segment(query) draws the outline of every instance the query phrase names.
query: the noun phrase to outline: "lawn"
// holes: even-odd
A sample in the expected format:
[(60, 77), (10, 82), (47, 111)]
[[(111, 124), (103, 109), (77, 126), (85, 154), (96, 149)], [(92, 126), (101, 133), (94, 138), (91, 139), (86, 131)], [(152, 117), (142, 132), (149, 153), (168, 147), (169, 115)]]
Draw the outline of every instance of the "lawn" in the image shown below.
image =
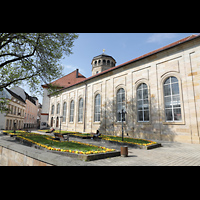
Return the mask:
[(17, 137), (30, 142), (39, 146), (46, 148), (46, 149), (59, 151), (72, 153), (79, 154), (91, 154), (104, 153), (114, 151), (116, 150), (112, 149), (111, 149), (104, 147), (94, 145), (80, 142), (74, 141), (59, 141), (54, 139), (54, 137), (47, 135), (43, 135), (36, 133), (30, 133), (23, 131), (16, 131), (16, 133), (15, 134), (10, 131), (2, 131), (11, 135), (17, 135)]
[(65, 142), (54, 141), (51, 137), (44, 135), (31, 135), (29, 136), (28, 134), (25, 136), (24, 137), (38, 143), (45, 145), (49, 147), (58, 148), (65, 150), (69, 149), (73, 151), (81, 151), (85, 152), (90, 151), (98, 151), (102, 150), (102, 148), (95, 146), (88, 146), (88, 144), (78, 143), (73, 141)]
[(107, 140), (112, 141), (121, 142), (140, 145), (148, 146), (147, 145), (155, 144), (157, 143), (149, 140), (134, 138), (130, 138), (124, 137), (122, 142), (122, 137), (116, 136), (107, 135), (103, 135), (101, 136), (103, 140)]

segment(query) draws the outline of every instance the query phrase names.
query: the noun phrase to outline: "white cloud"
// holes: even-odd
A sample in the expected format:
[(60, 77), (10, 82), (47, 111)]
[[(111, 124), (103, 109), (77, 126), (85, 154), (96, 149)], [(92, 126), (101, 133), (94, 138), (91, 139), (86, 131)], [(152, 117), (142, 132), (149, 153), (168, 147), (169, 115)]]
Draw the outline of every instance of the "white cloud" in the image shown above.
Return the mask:
[(80, 74), (81, 73), (84, 73), (85, 72), (82, 68), (70, 65), (68, 65), (62, 64), (64, 73), (66, 74), (70, 73), (75, 70), (78, 69), (79, 69)]
[(175, 33), (156, 33), (152, 34), (147, 40), (147, 43), (160, 43), (168, 39), (171, 39), (176, 37), (178, 35)]
[(64, 65), (66, 64), (62, 65), (64, 68), (65, 69), (75, 70), (77, 68), (71, 65)]

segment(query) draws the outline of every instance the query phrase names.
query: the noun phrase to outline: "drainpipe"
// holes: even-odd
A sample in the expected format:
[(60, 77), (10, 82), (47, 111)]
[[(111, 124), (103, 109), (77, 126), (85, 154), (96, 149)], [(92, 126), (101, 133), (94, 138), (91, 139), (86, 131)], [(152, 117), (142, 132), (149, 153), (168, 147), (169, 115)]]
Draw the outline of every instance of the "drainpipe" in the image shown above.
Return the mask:
[(87, 101), (86, 103), (87, 95), (87, 83), (85, 83), (85, 99), (84, 103), (85, 101), (84, 115), (84, 123), (83, 132), (85, 132), (86, 126), (86, 107), (87, 103), (86, 105)]

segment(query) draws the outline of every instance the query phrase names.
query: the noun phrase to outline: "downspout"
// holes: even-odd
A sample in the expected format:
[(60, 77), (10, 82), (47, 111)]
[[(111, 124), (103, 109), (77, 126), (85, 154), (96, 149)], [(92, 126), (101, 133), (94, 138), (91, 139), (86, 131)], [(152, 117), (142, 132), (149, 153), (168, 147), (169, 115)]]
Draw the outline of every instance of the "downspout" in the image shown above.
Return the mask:
[(86, 110), (87, 101), (86, 103), (87, 95), (87, 83), (85, 83), (85, 99), (84, 103), (85, 101), (84, 114), (84, 123), (83, 132), (85, 132), (86, 126), (86, 112), (87, 108)]

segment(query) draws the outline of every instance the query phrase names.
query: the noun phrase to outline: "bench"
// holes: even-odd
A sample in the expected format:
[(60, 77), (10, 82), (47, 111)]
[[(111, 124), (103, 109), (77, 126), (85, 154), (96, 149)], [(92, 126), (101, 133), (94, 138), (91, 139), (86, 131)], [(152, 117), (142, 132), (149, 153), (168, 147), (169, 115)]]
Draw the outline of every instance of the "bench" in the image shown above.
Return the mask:
[[(64, 141), (65, 139), (63, 135), (59, 133), (54, 133), (55, 139), (59, 139), (60, 141)], [(69, 133), (67, 136), (67, 141), (69, 141)]]
[(53, 127), (50, 131), (46, 131), (46, 133), (53, 133), (55, 130)]

